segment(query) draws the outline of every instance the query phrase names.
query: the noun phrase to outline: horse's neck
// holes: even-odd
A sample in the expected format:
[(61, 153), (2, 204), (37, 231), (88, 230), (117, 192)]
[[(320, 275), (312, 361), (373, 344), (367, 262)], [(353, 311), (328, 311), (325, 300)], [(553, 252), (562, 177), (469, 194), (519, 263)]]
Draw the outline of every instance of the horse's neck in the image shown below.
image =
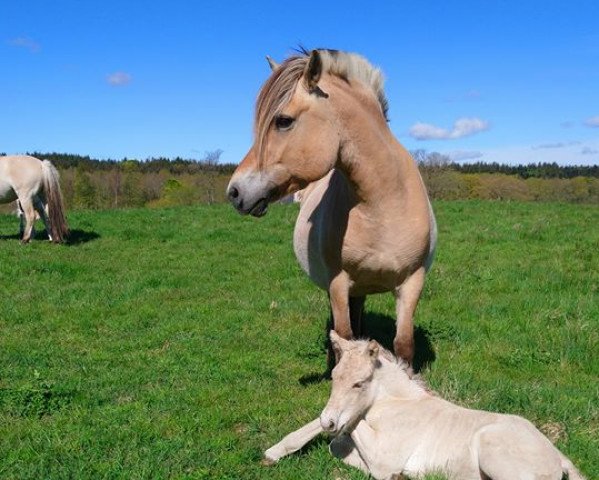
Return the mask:
[(342, 146), (337, 166), (347, 177), (355, 192), (359, 202), (374, 207), (405, 206), (407, 202), (418, 201), (422, 203), (426, 201), (426, 195), (417, 166), (409, 154), (397, 141), (382, 118), (371, 121), (346, 116), (343, 122), (346, 133)]
[(406, 370), (393, 361), (381, 356), (379, 360), (381, 364), (380, 368), (376, 370), (376, 378), (378, 389), (378, 397), (383, 398), (388, 397), (402, 399), (412, 399), (421, 398), (429, 395), (425, 388), (417, 382), (410, 378)]

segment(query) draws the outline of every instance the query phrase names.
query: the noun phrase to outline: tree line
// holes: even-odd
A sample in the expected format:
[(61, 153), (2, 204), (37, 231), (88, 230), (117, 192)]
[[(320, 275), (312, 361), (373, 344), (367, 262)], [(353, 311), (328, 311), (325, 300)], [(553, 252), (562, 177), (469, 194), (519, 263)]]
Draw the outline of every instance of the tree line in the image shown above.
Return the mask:
[[(168, 158), (162, 157), (144, 159), (100, 160), (85, 156), (71, 154), (32, 152), (34, 157), (51, 160), (61, 173), (61, 186), (67, 209), (99, 209), (145, 207), (159, 207), (226, 202), (225, 191), (229, 178), (237, 165), (220, 163), (221, 150), (208, 151), (201, 159)], [(599, 166), (560, 166), (556, 164), (503, 165), (495, 163), (456, 164), (446, 156), (435, 152), (417, 150), (412, 153), (417, 162), (431, 198), (444, 200), (473, 199), (599, 203)], [(6, 206), (1, 211), (8, 211)]]

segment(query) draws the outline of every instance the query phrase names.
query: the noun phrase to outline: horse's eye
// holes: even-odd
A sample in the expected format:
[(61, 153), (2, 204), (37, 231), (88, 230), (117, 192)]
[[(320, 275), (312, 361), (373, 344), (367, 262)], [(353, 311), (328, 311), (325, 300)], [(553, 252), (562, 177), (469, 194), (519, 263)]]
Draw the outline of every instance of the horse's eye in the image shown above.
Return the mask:
[(357, 382), (351, 387), (357, 389), (362, 388), (362, 387), (364, 383), (365, 382), (359, 381), (361, 382)]
[(275, 126), (277, 130), (284, 131), (290, 129), (293, 124), (295, 120), (294, 118), (284, 115), (278, 115), (275, 119)]

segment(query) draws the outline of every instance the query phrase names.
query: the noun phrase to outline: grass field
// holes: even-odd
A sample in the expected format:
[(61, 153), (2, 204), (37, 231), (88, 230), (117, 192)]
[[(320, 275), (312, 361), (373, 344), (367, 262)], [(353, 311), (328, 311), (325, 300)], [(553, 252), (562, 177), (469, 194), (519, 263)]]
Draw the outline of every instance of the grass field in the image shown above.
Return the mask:
[[(275, 206), (264, 219), (240, 217), (228, 206), (69, 213), (73, 243), (60, 246), (38, 240), (24, 247), (17, 241), (18, 220), (0, 215), (0, 479), (364, 479), (364, 475), (329, 456), (324, 437), (270, 469), (259, 464), (262, 451), (320, 413), (328, 397), (329, 383), (318, 379), (325, 366), (324, 327), (328, 314), (326, 295), (311, 284), (294, 260), (291, 242), (296, 206)], [(599, 472), (599, 207), (581, 205), (474, 202), (436, 202), (440, 238), (437, 256), (416, 315), (419, 358), (426, 381), (443, 396), (464, 406), (521, 414), (543, 429), (591, 480)], [(366, 308), (370, 334), (388, 346), (393, 333), (394, 304), (390, 295), (370, 296)]]

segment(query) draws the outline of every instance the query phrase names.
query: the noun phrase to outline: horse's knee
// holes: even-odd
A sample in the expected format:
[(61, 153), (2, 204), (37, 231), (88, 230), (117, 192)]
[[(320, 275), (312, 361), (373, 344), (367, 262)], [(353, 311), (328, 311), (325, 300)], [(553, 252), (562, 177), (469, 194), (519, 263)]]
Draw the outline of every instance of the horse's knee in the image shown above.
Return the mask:
[(411, 365), (413, 361), (415, 348), (413, 336), (401, 336), (397, 335), (394, 340), (394, 351), (396, 356), (402, 359), (407, 362)]

